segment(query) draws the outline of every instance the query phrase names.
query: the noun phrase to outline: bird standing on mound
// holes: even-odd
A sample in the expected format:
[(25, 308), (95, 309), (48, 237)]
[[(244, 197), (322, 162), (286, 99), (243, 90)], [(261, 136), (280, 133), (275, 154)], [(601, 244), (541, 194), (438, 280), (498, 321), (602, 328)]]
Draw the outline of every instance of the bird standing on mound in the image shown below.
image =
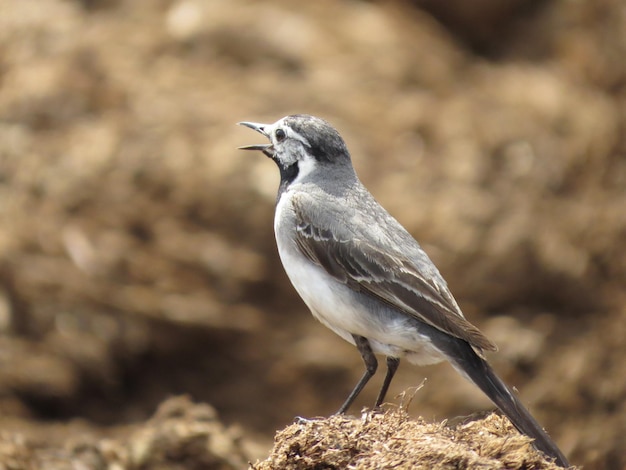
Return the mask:
[(495, 373), (483, 356), (483, 351), (494, 351), (497, 347), (465, 318), (442, 276), (415, 239), (374, 199), (356, 176), (347, 147), (338, 132), (326, 121), (310, 115), (290, 115), (270, 124), (247, 122), (239, 123), (265, 135), (271, 143), (240, 147), (262, 152), (276, 163), (281, 174), (275, 212), (274, 227), (279, 254), (284, 268), (294, 287), (317, 319), (340, 336), (357, 347), (365, 363), (365, 372), (338, 412), (344, 414), (377, 369), (376, 353), (386, 357), (387, 372), (375, 406), (381, 405), (402, 357), (420, 366), (447, 360), (462, 375), (477, 385), (510, 420), (519, 431), (534, 439), (534, 446), (565, 468), (569, 465), (564, 455), (514, 394)]

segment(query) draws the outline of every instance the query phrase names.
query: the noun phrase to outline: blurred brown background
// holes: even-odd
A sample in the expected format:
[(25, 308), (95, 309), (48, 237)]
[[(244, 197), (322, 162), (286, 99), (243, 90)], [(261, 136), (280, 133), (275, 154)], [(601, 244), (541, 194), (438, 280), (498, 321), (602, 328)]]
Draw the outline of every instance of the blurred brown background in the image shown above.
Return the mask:
[[(274, 246), (272, 217), (278, 174), (272, 161), (237, 150), (236, 146), (261, 142), (258, 135), (234, 124), (241, 120), (272, 122), (288, 113), (310, 113), (329, 119), (346, 139), (359, 175), (371, 191), (420, 241), (444, 274), (468, 317), (501, 347), (490, 359), (574, 462), (593, 470), (626, 468), (626, 8), (622, 0), (572, 1), (329, 1), (309, 2), (234, 0), (0, 0), (0, 430), (21, 433), (48, 446), (78, 433), (114, 435), (118, 427), (146, 420), (166, 397), (183, 393), (214, 406), (223, 420), (257, 444), (258, 457), (270, 448), (272, 435), (295, 417), (334, 413), (363, 370), (358, 352), (313, 320), (285, 277)], [(392, 387), (390, 398), (429, 378), (413, 399), (410, 412), (433, 421), (492, 408), (486, 399), (445, 364), (422, 369), (404, 365)], [(371, 405), (382, 377), (375, 378), (354, 408)]]

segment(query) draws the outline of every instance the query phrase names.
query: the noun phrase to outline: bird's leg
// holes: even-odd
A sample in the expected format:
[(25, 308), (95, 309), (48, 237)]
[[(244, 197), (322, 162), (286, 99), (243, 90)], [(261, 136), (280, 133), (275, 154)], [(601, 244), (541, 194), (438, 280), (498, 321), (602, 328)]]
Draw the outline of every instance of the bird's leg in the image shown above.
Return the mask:
[(384, 400), (390, 384), (398, 368), (400, 363), (400, 359), (395, 357), (387, 357), (387, 372), (385, 378), (378, 396), (375, 403), (375, 408), (379, 408)]
[(366, 369), (363, 375), (344, 403), (336, 414), (344, 414), (362, 390), (366, 384), (375, 373), (377, 369), (378, 362), (372, 350), (368, 340), (365, 337), (354, 335), (353, 336), (356, 345), (364, 361)]

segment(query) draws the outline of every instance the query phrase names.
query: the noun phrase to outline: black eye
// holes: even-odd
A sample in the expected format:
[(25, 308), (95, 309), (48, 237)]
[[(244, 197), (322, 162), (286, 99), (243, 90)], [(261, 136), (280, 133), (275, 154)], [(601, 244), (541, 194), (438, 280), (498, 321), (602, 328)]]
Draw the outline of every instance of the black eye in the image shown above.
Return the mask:
[(284, 140), (286, 136), (286, 134), (284, 130), (280, 128), (275, 131), (275, 137), (278, 143)]

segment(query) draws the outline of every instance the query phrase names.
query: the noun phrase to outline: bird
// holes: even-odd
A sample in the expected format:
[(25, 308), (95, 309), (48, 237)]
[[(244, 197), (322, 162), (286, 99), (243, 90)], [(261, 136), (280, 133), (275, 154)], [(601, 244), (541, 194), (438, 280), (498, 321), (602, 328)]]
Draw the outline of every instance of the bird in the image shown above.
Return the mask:
[(292, 114), (273, 123), (241, 122), (237, 124), (253, 129), (269, 139), (269, 143), (241, 146), (242, 150), (260, 151), (278, 166), (280, 181), (275, 205), (274, 230), (279, 255), (285, 271), (293, 286), (316, 319), (359, 350), (366, 370), (337, 413), (343, 415), (378, 369), (377, 354), (386, 358), (386, 374), (374, 406), (380, 408), (402, 358), (418, 366), (447, 361), (463, 376), (479, 387), (520, 432), (533, 439), (533, 446), (563, 467), (570, 466), (565, 456), (514, 393), (495, 372), (485, 358), (485, 351), (497, 351), (496, 345), (466, 319), (439, 271), (419, 244), (402, 225), (383, 208), (357, 177), (346, 143), (337, 130), (324, 119), (305, 114)]

